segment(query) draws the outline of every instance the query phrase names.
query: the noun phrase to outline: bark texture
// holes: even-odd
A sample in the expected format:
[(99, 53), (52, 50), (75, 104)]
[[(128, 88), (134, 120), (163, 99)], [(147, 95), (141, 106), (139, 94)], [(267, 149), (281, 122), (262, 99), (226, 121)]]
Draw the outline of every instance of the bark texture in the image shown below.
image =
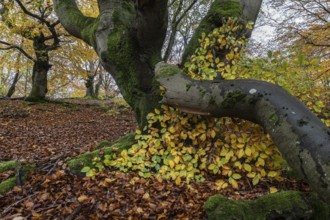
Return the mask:
[(10, 98), (14, 94), (16, 89), (16, 85), (19, 80), (19, 79), (21, 76), (19, 70), (15, 73), (13, 80), (13, 82), (12, 82), (10, 87), (6, 95), (6, 97)]
[(43, 36), (39, 36), (34, 38), (33, 42), (33, 46), (35, 53), (36, 58), (35, 58), (33, 66), (32, 77), (32, 88), (30, 93), (28, 97), (27, 98), (28, 101), (36, 101), (45, 99), (48, 89), (47, 82), (48, 84), (47, 76), (48, 72), (51, 67), (48, 54), (49, 52)]
[(235, 117), (245, 119), (260, 124), (270, 136), (284, 157), (292, 168), (299, 172), (315, 191), (319, 193), (319, 196), (330, 204), (330, 129), (319, 119), (302, 103), (296, 98), (280, 87), (270, 83), (256, 80), (231, 80), (209, 81), (201, 81), (193, 80), (182, 74), (180, 69), (175, 66), (163, 63), (159, 63), (156, 67), (156, 74), (161, 85), (167, 89), (162, 101), (167, 104), (174, 106), (184, 111), (193, 113), (210, 115), (216, 117)]
[(98, 0), (100, 13), (97, 19), (85, 17), (79, 10), (74, 0), (54, 0), (56, 11), (62, 23), (69, 33), (83, 40), (94, 47), (101, 59), (101, 63), (107, 71), (111, 73), (115, 80), (125, 99), (134, 111), (136, 117), (140, 127), (143, 128), (146, 123), (146, 115), (155, 107), (159, 105), (160, 98), (159, 93), (158, 86), (153, 83), (154, 77), (154, 65), (161, 60), (161, 49), (166, 35), (167, 17), (167, 0), (145, 0), (133, 1), (129, 0), (117, 1)]

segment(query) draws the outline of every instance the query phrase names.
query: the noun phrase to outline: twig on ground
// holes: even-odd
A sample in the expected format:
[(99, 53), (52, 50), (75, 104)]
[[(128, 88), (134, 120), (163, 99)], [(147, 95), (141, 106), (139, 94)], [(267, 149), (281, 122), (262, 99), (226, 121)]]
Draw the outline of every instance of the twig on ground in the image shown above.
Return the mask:
[(79, 206), (75, 209), (73, 213), (66, 218), (65, 220), (74, 220), (81, 210), (82, 208), (81, 204), (79, 204)]
[(7, 213), (15, 206), (21, 202), (29, 198), (33, 197), (41, 192), (37, 192), (33, 194), (25, 197), (17, 201), (10, 205), (5, 209), (4, 210), (0, 215), (0, 219), (2, 217)]

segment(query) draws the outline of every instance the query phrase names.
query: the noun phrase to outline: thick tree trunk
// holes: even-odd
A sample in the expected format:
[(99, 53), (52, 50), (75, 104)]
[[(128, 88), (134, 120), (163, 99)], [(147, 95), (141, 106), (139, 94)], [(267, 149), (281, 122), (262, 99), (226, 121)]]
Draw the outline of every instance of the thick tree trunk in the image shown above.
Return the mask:
[(159, 105), (160, 95), (158, 86), (153, 83), (154, 77), (154, 65), (161, 60), (161, 49), (166, 35), (167, 15), (167, 0), (142, 0), (134, 2), (129, 0), (119, 1), (99, 1), (100, 14), (98, 19), (94, 19), (83, 16), (79, 10), (74, 0), (68, 1), (54, 0), (56, 10), (61, 22), (68, 31), (73, 35), (82, 39), (94, 47), (101, 59), (101, 63), (107, 71), (111, 73), (127, 103), (131, 106), (134, 112), (140, 128), (143, 128), (146, 124), (146, 115)]
[(203, 114), (218, 117), (235, 117), (249, 120), (256, 123), (260, 124), (270, 136), (288, 163), (294, 170), (298, 171), (316, 192), (318, 192), (321, 198), (330, 203), (330, 129), (303, 104), (296, 98), (280, 87), (270, 83), (254, 80), (231, 80), (209, 81), (201, 81), (193, 80), (182, 74), (180, 69), (173, 65), (162, 63), (158, 63), (156, 69), (156, 74), (161, 85), (166, 88), (166, 92), (162, 102), (176, 107), (184, 111), (199, 114)]
[(48, 53), (47, 46), (45, 42), (44, 36), (39, 36), (35, 38), (34, 37), (33, 47), (35, 52), (36, 58), (34, 62), (32, 76), (32, 88), (30, 93), (26, 100), (31, 101), (37, 101), (45, 99), (48, 90), (47, 85), (48, 81), (47, 80), (47, 76), (48, 72), (51, 67), (49, 63), (49, 58)]
[(32, 75), (32, 88), (30, 93), (28, 97), (27, 98), (28, 101), (37, 101), (45, 99), (48, 90), (47, 87), (47, 78), (48, 70), (50, 69), (50, 65), (46, 62), (42, 61), (38, 61), (34, 63)]

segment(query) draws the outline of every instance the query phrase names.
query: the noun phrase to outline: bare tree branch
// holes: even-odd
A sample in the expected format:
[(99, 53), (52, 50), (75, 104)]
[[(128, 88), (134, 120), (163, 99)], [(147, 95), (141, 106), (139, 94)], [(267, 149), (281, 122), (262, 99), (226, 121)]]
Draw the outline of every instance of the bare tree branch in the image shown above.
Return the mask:
[(36, 61), (33, 57), (28, 54), (22, 47), (12, 44), (9, 43), (4, 41), (0, 40), (0, 43), (9, 47), (4, 48), (0, 48), (0, 50), (5, 50), (16, 49), (22, 53), (25, 57), (34, 62)]

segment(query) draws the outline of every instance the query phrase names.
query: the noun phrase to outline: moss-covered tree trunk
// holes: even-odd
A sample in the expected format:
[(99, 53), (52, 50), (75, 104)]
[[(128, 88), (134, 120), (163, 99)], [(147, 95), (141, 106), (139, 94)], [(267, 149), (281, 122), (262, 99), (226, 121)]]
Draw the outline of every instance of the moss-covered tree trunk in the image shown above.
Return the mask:
[(112, 74), (124, 98), (134, 111), (138, 123), (141, 128), (145, 126), (146, 122), (146, 115), (159, 104), (160, 99), (158, 86), (153, 83), (154, 79), (154, 65), (161, 60), (161, 51), (164, 39), (166, 35), (167, 15), (167, 1), (162, 0), (148, 1), (133, 1), (129, 0), (117, 1), (99, 1), (100, 14), (97, 19), (85, 17), (78, 9), (74, 0), (70, 1), (55, 1), (56, 9), (62, 23), (71, 34), (83, 40), (94, 47), (101, 59), (102, 64), (105, 69)]
[(32, 88), (30, 93), (28, 97), (27, 98), (28, 101), (37, 101), (45, 99), (48, 90), (47, 85), (48, 82), (47, 79), (48, 72), (51, 67), (50, 62), (49, 64), (49, 59), (47, 47), (48, 47), (45, 42), (45, 39), (43, 35), (39, 36), (38, 36), (33, 39), (33, 46), (35, 53), (35, 57), (36, 57), (34, 61), (32, 75)]

